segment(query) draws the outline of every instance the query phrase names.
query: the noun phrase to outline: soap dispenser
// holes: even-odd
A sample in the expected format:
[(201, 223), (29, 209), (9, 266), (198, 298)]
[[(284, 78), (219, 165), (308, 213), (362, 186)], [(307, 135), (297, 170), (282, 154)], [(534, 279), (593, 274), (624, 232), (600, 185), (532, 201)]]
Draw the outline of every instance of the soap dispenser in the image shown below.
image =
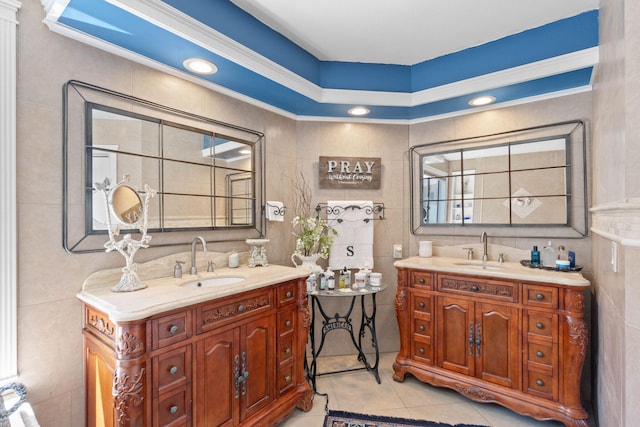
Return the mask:
[(175, 260), (176, 263), (174, 267), (174, 278), (182, 278), (182, 269), (181, 264), (185, 264), (185, 262), (183, 261)]
[(551, 241), (549, 241), (547, 246), (544, 247), (541, 254), (541, 258), (542, 264), (546, 267), (555, 267), (556, 256), (555, 251), (555, 250), (552, 245)]

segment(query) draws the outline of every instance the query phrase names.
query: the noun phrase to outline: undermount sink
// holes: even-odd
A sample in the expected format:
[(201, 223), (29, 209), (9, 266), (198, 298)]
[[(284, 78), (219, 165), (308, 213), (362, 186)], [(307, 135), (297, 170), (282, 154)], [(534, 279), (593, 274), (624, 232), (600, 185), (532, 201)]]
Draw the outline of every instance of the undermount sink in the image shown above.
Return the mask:
[(247, 280), (243, 277), (237, 276), (222, 276), (218, 277), (214, 277), (205, 279), (201, 279), (188, 282), (181, 285), (182, 287), (193, 288), (206, 288), (222, 286), (235, 284)]
[(486, 264), (482, 263), (466, 262), (458, 262), (453, 264), (466, 267), (480, 268), (478, 269), (493, 269), (497, 270), (504, 269), (504, 267), (496, 265)]

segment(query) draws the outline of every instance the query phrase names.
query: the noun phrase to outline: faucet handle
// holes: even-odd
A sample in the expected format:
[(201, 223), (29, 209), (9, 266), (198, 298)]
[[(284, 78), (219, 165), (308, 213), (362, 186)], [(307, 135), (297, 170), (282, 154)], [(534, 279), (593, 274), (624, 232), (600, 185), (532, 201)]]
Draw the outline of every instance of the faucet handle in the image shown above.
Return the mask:
[(214, 265), (213, 261), (208, 261), (207, 272), (213, 272), (214, 270)]
[(473, 255), (474, 249), (472, 248), (464, 248), (462, 249), (468, 251), (467, 255), (467, 259), (472, 260), (473, 260)]
[(504, 259), (504, 255), (503, 253), (499, 253), (498, 261), (500, 264), (504, 262), (505, 261)]
[(181, 264), (185, 264), (185, 262), (183, 261), (177, 260), (175, 261), (176, 263), (174, 269), (174, 278), (181, 278), (182, 276), (182, 269)]

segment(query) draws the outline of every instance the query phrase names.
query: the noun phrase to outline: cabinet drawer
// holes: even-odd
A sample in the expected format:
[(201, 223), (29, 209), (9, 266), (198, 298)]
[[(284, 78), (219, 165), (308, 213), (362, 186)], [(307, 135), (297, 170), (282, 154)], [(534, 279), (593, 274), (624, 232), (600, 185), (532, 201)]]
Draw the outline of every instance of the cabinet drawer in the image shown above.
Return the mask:
[(159, 398), (157, 402), (157, 406), (154, 415), (154, 426), (172, 426), (185, 425), (188, 418), (190, 400), (186, 387), (173, 393)]
[(430, 337), (414, 336), (414, 339), (412, 343), (412, 358), (427, 364), (431, 365), (433, 360), (433, 352), (432, 345)]
[(245, 318), (262, 312), (269, 311), (272, 307), (272, 293), (270, 289), (262, 289), (258, 291), (246, 293), (231, 299), (226, 299), (223, 301), (205, 305), (200, 307), (197, 313), (198, 334), (204, 332), (214, 329), (220, 325)]
[(296, 382), (295, 377), (294, 363), (293, 362), (280, 366), (278, 369), (278, 377), (277, 381), (279, 393), (282, 394), (294, 386)]
[(548, 313), (544, 313), (528, 311), (525, 317), (527, 318), (525, 325), (529, 338), (541, 338), (546, 341), (557, 342), (558, 318), (556, 314)]
[(413, 295), (413, 308), (415, 312), (421, 313), (432, 314), (432, 300), (431, 296), (417, 295)]
[(286, 311), (282, 311), (277, 314), (277, 327), (278, 335), (281, 336), (286, 335), (290, 333), (294, 330), (295, 326), (295, 316), (297, 312), (293, 310), (288, 310)]
[(533, 342), (527, 343), (528, 349), (528, 361), (537, 363), (553, 367), (556, 358), (555, 355), (556, 349), (555, 351), (556, 346), (548, 344), (541, 344)]
[(551, 309), (557, 309), (558, 305), (558, 289), (553, 287), (544, 286), (540, 286), (525, 284), (523, 288), (524, 290), (524, 304), (530, 306), (545, 307)]
[(417, 272), (411, 272), (410, 277), (410, 282), (412, 287), (422, 288), (431, 290), (433, 286), (433, 276), (431, 273)]
[(551, 373), (544, 373), (533, 370), (529, 370), (527, 374), (527, 392), (531, 394), (536, 395), (553, 400), (557, 400), (558, 387), (554, 378)]
[(186, 339), (192, 336), (192, 311), (186, 311), (171, 315), (165, 316), (152, 321), (152, 341), (154, 349), (161, 348), (166, 346)]
[(160, 394), (170, 388), (186, 385), (190, 380), (190, 370), (191, 350), (191, 346), (186, 346), (158, 356), (153, 358), (154, 386), (152, 389), (155, 395)]
[(288, 283), (278, 286), (277, 291), (277, 303), (278, 307), (281, 307), (290, 304), (294, 303), (295, 299), (296, 282), (288, 282)]
[(278, 360), (281, 364), (288, 361), (292, 359), (294, 355), (293, 348), (293, 335), (285, 338), (279, 338), (278, 343)]
[(416, 334), (424, 336), (432, 336), (432, 332), (431, 323), (429, 320), (421, 319), (416, 318), (415, 320), (414, 318), (414, 334)]
[(439, 290), (444, 293), (449, 293), (463, 295), (475, 295), (484, 298), (508, 302), (518, 302), (518, 288), (513, 282), (486, 280), (471, 278), (463, 278), (459, 276), (439, 276)]

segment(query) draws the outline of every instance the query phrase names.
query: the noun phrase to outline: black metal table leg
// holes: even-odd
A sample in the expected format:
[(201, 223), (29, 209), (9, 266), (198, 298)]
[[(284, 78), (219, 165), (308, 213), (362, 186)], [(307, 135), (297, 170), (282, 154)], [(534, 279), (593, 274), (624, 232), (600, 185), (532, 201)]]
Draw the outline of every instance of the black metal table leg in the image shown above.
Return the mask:
[[(377, 310), (376, 303), (376, 293), (387, 288), (386, 286), (378, 288), (368, 288), (363, 292), (354, 292), (342, 294), (336, 292), (332, 293), (310, 293), (312, 309), (312, 315), (310, 329), (311, 363), (309, 364), (305, 354), (305, 366), (307, 374), (307, 378), (311, 381), (314, 391), (316, 391), (316, 378), (319, 376), (361, 370), (366, 370), (372, 372), (378, 384), (381, 383), (378, 369), (379, 365), (379, 352), (375, 324), (375, 318)], [(317, 373), (317, 360), (324, 346), (327, 335), (331, 332), (339, 329), (348, 330), (352, 343), (357, 351), (357, 360), (363, 363), (363, 367)], [(336, 313), (330, 317), (324, 310), (320, 301), (320, 296), (335, 297), (350, 297), (351, 301), (345, 314)], [(356, 297), (360, 297), (361, 312), (360, 327), (358, 333), (358, 339), (356, 340), (351, 316), (355, 305)], [(368, 330), (371, 336), (371, 343), (375, 353), (375, 360), (372, 365), (367, 358), (362, 345), (363, 340)], [(320, 342), (316, 349), (316, 333), (315, 329), (316, 311), (322, 318), (322, 326)], [(372, 312), (368, 314), (365, 305), (365, 298), (368, 294), (372, 296)]]

